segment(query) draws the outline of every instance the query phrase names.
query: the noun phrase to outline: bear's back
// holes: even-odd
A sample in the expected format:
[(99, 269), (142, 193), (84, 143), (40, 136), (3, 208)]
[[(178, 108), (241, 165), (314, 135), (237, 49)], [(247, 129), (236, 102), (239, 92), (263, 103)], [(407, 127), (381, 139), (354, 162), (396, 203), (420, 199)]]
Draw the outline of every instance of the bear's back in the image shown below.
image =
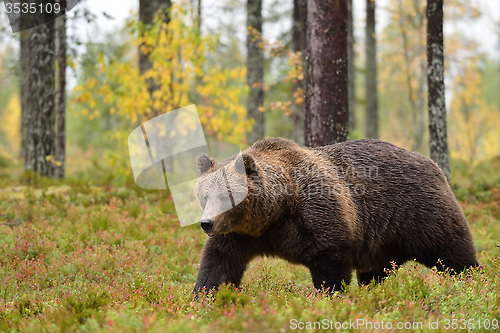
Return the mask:
[(278, 137), (270, 138), (258, 141), (252, 145), (251, 149), (254, 150), (264, 152), (268, 151), (291, 150), (296, 150), (301, 148), (293, 141)]
[(346, 175), (350, 175), (354, 174), (363, 175), (363, 171), (367, 171), (365, 176), (370, 177), (373, 183), (378, 184), (377, 179), (383, 182), (394, 181), (401, 185), (421, 184), (423, 186), (428, 186), (427, 180), (432, 180), (434, 186), (441, 186), (448, 187), (447, 181), (439, 166), (428, 157), (423, 155), (394, 145), (388, 142), (372, 139), (362, 139), (360, 140), (349, 141), (323, 147), (315, 148), (314, 151), (320, 154), (326, 154), (331, 162), (335, 167), (345, 171)]
[[(447, 224), (436, 223), (436, 216), (448, 216), (459, 225), (466, 225), (465, 219), (444, 175), (439, 166), (426, 156), (419, 154), (380, 140), (364, 139), (340, 143), (313, 149), (318, 154), (328, 156), (331, 163), (338, 173), (349, 185), (351, 197), (357, 208), (359, 224), (363, 228), (364, 240), (364, 248), (368, 248), (376, 256), (384, 253), (383, 248), (392, 246), (406, 239), (408, 235), (418, 231), (433, 234), (444, 228), (450, 228)], [(367, 261), (377, 261), (374, 257)], [(360, 263), (364, 260), (359, 258)]]

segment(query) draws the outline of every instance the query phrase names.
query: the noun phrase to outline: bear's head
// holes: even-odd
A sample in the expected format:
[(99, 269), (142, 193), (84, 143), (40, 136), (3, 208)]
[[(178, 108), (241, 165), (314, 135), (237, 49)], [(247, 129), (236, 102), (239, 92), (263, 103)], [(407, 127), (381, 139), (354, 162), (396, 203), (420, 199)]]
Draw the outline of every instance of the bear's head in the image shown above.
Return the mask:
[(201, 226), (206, 234), (210, 236), (217, 234), (226, 234), (230, 232), (234, 232), (256, 236), (260, 233), (259, 218), (255, 213), (258, 209), (259, 203), (258, 197), (262, 192), (261, 169), (250, 155), (243, 153), (220, 162), (216, 161), (206, 154), (198, 155), (196, 160), (200, 173), (195, 189), (195, 194), (203, 212), (201, 220)]

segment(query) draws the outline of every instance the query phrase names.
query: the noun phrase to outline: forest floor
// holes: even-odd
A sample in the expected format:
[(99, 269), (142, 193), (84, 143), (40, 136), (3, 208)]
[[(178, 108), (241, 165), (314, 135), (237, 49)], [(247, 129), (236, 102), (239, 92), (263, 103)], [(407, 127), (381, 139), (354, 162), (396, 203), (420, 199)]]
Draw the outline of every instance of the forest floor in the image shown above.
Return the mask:
[(282, 332), (297, 328), (307, 331), (328, 330), (362, 332), (377, 328), (381, 331), (398, 331), (402, 329), (413, 331), (498, 330), (500, 317), (500, 177), (496, 179), (454, 189), (471, 227), (482, 268), (453, 277), (424, 267), (414, 262), (407, 263), (382, 284), (359, 287), (353, 282), (345, 292), (331, 296), (315, 292), (308, 269), (273, 258), (260, 258), (253, 261), (244, 276), (241, 288), (224, 287), (216, 294), (197, 301), (191, 299), (203, 246), (207, 238), (197, 224), (181, 228), (177, 220), (173, 203), (166, 191), (143, 191), (134, 186), (117, 187), (106, 185), (93, 185), (89, 182), (69, 180), (62, 184), (42, 180), (37, 186), (23, 186), (21, 182), (0, 181), (0, 247), (0, 331), (19, 332), (188, 332), (195, 331), (218, 332)]

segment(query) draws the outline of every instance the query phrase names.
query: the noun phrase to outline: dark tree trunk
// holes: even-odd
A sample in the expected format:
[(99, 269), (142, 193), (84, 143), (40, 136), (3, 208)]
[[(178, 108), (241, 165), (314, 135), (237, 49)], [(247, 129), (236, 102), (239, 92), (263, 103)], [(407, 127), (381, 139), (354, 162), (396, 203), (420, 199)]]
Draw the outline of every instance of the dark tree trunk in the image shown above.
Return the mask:
[(27, 98), (27, 113), (26, 117), (27, 131), (27, 139), (24, 143), (26, 156), (25, 163), (25, 169), (30, 169), (38, 173), (42, 176), (53, 176), (52, 158), (55, 152), (54, 138), (55, 118), (55, 27), (55, 21), (53, 20), (33, 28), (29, 32), (29, 69), (28, 73), (29, 87), (29, 95)]
[(354, 46), (355, 42), (354, 35), (353, 12), (353, 0), (348, 0), (347, 5), (348, 3), (348, 97), (349, 119), (349, 128), (350, 132), (354, 131), (356, 127), (355, 110), (356, 105), (355, 90), (355, 60)]
[[(306, 34), (306, 22), (307, 14), (306, 16), (307, 0), (294, 0), (292, 35), (292, 45), (294, 53), (301, 52), (302, 56), (303, 68), (305, 72), (305, 54), (306, 46), (305, 48)], [(300, 105), (293, 103), (293, 107), (291, 117), (291, 139), (299, 145), (304, 145), (304, 102)], [(304, 90), (304, 80), (301, 81), (297, 80), (293, 86), (293, 94), (299, 90)]]
[[(149, 29), (154, 22), (154, 17), (157, 12), (160, 11), (165, 14), (165, 22), (169, 22), (170, 15), (167, 11), (171, 6), (171, 0), (139, 0), (139, 19), (143, 25), (143, 29), (145, 30)], [(152, 68), (152, 63), (149, 58), (149, 53), (141, 51), (142, 44), (139, 47), (139, 67), (141, 76), (147, 71)], [(147, 83), (148, 83), (148, 89), (151, 97), (155, 91), (159, 89), (159, 86), (150, 78)], [(156, 116), (157, 112), (153, 110), (151, 117)]]
[(449, 162), (447, 134), (447, 124), (445, 100), (444, 71), (443, 36), (443, 0), (428, 0), (427, 11), (427, 39), (428, 77), (428, 90), (429, 94), (428, 98), (429, 120), (430, 148), (431, 158), (440, 166), (449, 182), (451, 182), (451, 178)]
[[(65, 145), (66, 141), (65, 130), (66, 100), (66, 69), (67, 65), (66, 58), (66, 15), (63, 15), (56, 20), (57, 30), (57, 48), (58, 70), (58, 83), (57, 88), (58, 88), (56, 116), (56, 132), (55, 155), (56, 162), (55, 169), (55, 176), (58, 178), (65, 178)], [(65, 0), (63, 4), (65, 8)]]
[(307, 0), (294, 0), (293, 16), (292, 37), (293, 52), (303, 52), (303, 57), (305, 60), (306, 42), (307, 10)]
[(198, 28), (201, 34), (202, 18), (202, 0), (198, 0), (197, 9), (197, 22)]
[(347, 29), (347, 2), (343, 0), (307, 0), (307, 64), (305, 110), (305, 142), (307, 146), (316, 147), (346, 141), (349, 133), (348, 126), (348, 71), (347, 46), (348, 42)]
[(368, 138), (379, 138), (378, 119), (378, 106), (377, 83), (376, 39), (375, 20), (375, 0), (367, 0), (366, 39), (366, 59), (367, 65), (366, 88), (366, 114), (365, 125), (366, 131), (365, 136)]
[[(264, 113), (258, 109), (263, 106), (264, 98), (263, 82), (264, 62), (263, 50), (261, 45), (262, 23), (262, 0), (247, 0), (247, 27), (252, 30), (247, 32), (247, 81), (250, 91), (247, 102), (247, 107), (248, 117), (254, 120), (253, 130), (247, 134), (247, 140), (249, 145), (259, 140), (264, 138)], [(260, 35), (257, 36), (251, 33), (254, 31)]]

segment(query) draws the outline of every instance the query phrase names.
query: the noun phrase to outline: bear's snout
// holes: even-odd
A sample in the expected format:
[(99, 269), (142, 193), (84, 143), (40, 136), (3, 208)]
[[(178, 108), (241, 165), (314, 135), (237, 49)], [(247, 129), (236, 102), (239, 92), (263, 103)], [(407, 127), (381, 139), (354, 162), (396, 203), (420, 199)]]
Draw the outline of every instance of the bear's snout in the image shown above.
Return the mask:
[(201, 220), (201, 227), (206, 234), (210, 233), (212, 231), (213, 227), (214, 224), (212, 220), (208, 219), (203, 219), (205, 220)]

